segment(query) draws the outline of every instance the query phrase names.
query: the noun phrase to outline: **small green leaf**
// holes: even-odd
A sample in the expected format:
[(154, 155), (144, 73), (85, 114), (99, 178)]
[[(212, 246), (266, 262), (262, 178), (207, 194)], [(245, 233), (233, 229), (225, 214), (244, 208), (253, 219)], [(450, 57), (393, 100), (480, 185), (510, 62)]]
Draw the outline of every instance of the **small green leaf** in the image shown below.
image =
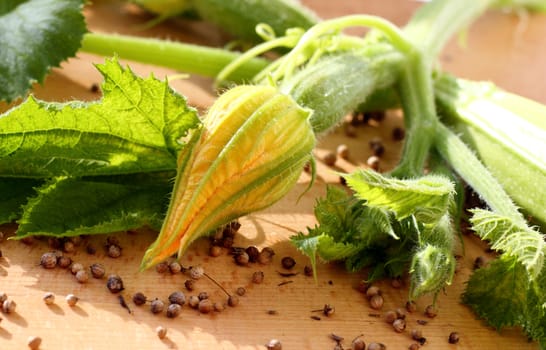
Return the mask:
[(102, 85), (104, 96), (100, 101), (87, 103), (77, 102), (62, 104), (43, 102), (30, 97), (21, 105), (0, 116), (0, 176), (41, 178), (67, 175), (74, 176), (106, 175), (171, 170), (176, 169), (177, 152), (184, 146), (182, 139), (192, 129), (196, 128), (200, 122), (195, 110), (187, 106), (186, 100), (171, 89), (166, 82), (150, 77), (145, 79), (137, 77), (128, 69), (123, 69), (114, 58), (97, 67), (105, 79)]
[[(150, 179), (146, 180), (141, 177), (123, 176), (104, 178), (77, 179), (62, 177), (53, 179), (37, 190), (37, 196), (30, 199), (19, 222), (16, 238), (21, 238), (33, 235), (47, 235), (68, 236), (107, 233), (137, 228), (147, 225), (157, 229), (161, 226), (163, 214), (166, 210), (169, 192), (173, 189), (168, 176), (161, 174), (150, 174)], [(151, 180), (154, 175), (155, 181)]]
[(454, 186), (446, 177), (435, 175), (427, 175), (414, 180), (401, 180), (393, 178), (389, 178), (371, 170), (361, 170), (350, 174), (343, 175), (349, 185), (355, 192), (355, 196), (366, 201), (367, 206), (377, 207), (394, 212), (396, 218), (400, 220), (413, 215), (423, 224), (434, 224), (446, 213), (453, 200)]
[(8, 223), (17, 218), (19, 218), (22, 212), (22, 206), (27, 202), (27, 198), (35, 194), (34, 188), (39, 186), (44, 182), (36, 179), (12, 178), (0, 178), (0, 192), (2, 195), (2, 199), (0, 202), (0, 224)]
[(470, 220), (473, 230), (484, 240), (490, 241), (492, 248), (516, 259), (525, 266), (531, 278), (535, 278), (540, 274), (544, 267), (544, 256), (546, 253), (546, 243), (542, 234), (526, 226), (522, 226), (514, 222), (509, 218), (487, 210), (475, 209), (471, 211), (473, 215)]
[(50, 68), (59, 66), (61, 62), (74, 55), (79, 48), (83, 35), (87, 31), (82, 11), (84, 0), (1, 0), (0, 7), (0, 99), (9, 101), (25, 95), (33, 82), (42, 82)]

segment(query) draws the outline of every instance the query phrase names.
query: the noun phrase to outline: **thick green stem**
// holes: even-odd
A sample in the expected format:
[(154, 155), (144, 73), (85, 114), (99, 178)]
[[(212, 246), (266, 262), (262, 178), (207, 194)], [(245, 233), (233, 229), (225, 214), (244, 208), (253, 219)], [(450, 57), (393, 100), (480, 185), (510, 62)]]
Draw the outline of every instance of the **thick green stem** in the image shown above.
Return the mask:
[[(117, 55), (121, 58), (175, 69), (186, 72), (210, 77), (214, 77), (228, 64), (240, 56), (240, 54), (226, 50), (157, 39), (141, 38), (129, 36), (108, 34), (89, 33), (85, 35), (82, 42), (81, 51), (106, 56)], [(264, 59), (252, 58), (247, 61), (230, 75), (230, 79), (237, 82), (249, 80), (271, 62)]]
[(497, 213), (510, 218), (523, 226), (526, 226), (526, 221), (510, 198), (496, 179), (485, 167), (470, 149), (450, 130), (441, 123), (437, 123), (436, 134), (434, 145), (443, 158), (447, 160), (458, 174), (477, 192), (493, 211)]
[(438, 123), (433, 97), (433, 87), (430, 68), (422, 54), (416, 50), (415, 52), (408, 54), (408, 59), (406, 64), (400, 75), (400, 79), (398, 84), (400, 97), (404, 113), (404, 121), (407, 135), (402, 152), (401, 160), (397, 167), (392, 171), (391, 175), (403, 178), (407, 178), (422, 175), (431, 146), (433, 142)]

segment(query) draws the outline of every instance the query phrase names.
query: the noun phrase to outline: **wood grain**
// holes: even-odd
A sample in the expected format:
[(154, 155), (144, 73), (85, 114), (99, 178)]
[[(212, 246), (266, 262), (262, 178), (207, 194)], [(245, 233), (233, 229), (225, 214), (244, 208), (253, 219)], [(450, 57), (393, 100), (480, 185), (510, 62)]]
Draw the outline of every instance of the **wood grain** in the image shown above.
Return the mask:
[[(0, 349), (25, 349), (26, 338), (33, 335), (43, 337), (42, 349), (265, 349), (264, 345), (272, 338), (280, 339), (284, 349), (334, 349), (331, 333), (345, 338), (343, 345), (348, 349), (352, 339), (361, 334), (366, 342), (382, 342), (390, 349), (406, 349), (413, 342), (410, 336), (411, 329), (421, 329), (427, 340), (425, 349), (537, 349), (537, 345), (528, 341), (519, 329), (507, 329), (499, 332), (486, 326), (466, 307), (460, 303), (460, 296), (477, 255), (492, 259), (481, 242), (472, 237), (465, 237), (466, 252), (454, 281), (438, 299), (439, 315), (432, 320), (423, 315), (423, 309), (432, 302), (429, 298), (418, 299), (418, 311), (407, 315), (407, 330), (399, 335), (380, 317), (387, 310), (403, 307), (407, 299), (407, 283), (401, 288), (393, 288), (389, 280), (379, 283), (386, 303), (381, 311), (371, 310), (365, 297), (355, 289), (365, 274), (348, 272), (335, 264), (320, 264), (316, 282), (301, 271), (308, 262), (288, 241), (290, 235), (314, 225), (313, 206), (317, 197), (324, 195), (326, 184), (339, 183), (331, 168), (319, 162), (319, 178), (311, 190), (304, 193), (310, 177), (304, 173), (292, 192), (273, 207), (241, 219), (242, 228), (234, 243), (238, 246), (272, 247), (276, 253), (271, 265), (236, 266), (226, 251), (217, 258), (207, 256), (208, 243), (206, 239), (196, 242), (182, 260), (183, 265), (200, 265), (232, 294), (240, 286), (247, 290), (237, 307), (227, 307), (222, 313), (200, 314), (185, 305), (179, 318), (169, 319), (163, 314), (154, 316), (147, 305), (139, 307), (130, 302), (132, 295), (140, 290), (150, 298), (166, 299), (171, 292), (184, 289), (185, 274), (159, 274), (155, 271), (137, 272), (141, 257), (157, 233), (144, 229), (131, 233), (115, 233), (123, 248), (121, 258), (108, 258), (103, 250), (107, 235), (87, 237), (70, 257), (86, 266), (97, 262), (105, 265), (107, 272), (119, 274), (126, 284), (122, 293), (132, 310), (131, 314), (119, 305), (118, 296), (107, 291), (105, 279), (91, 279), (85, 284), (78, 284), (71, 273), (62, 269), (47, 270), (39, 266), (40, 255), (50, 249), (46, 240), (37, 240), (29, 245), (14, 240), (3, 240), (0, 244), (4, 257), (0, 259), (0, 290), (5, 292), (18, 303), (16, 314), (1, 314)], [(442, 56), (442, 64), (450, 71), (469, 78), (492, 80), (519, 93), (546, 103), (544, 69), (537, 64), (546, 54), (546, 39), (541, 35), (546, 27), (545, 16), (530, 16), (523, 23), (509, 16), (492, 12), (472, 27), (466, 50), (451, 42)], [(127, 33), (134, 35), (167, 37), (219, 46), (227, 37), (210, 26), (177, 21), (166, 23), (146, 32), (137, 28), (150, 18), (117, 2), (97, 1), (86, 9), (90, 30)], [(390, 133), (393, 127), (402, 124), (401, 116), (393, 111), (381, 125), (359, 128), (357, 138), (347, 138), (340, 129), (322, 139), (316, 153), (318, 158), (341, 143), (349, 144), (351, 160), (336, 162), (337, 169), (347, 171), (364, 164), (370, 153), (367, 144), (371, 137), (380, 136), (385, 140), (387, 150), (381, 164), (385, 170), (393, 166), (398, 158), (401, 144), (391, 141)], [(102, 62), (103, 58), (80, 53), (50, 75), (43, 86), (36, 86), (34, 93), (45, 100), (96, 99), (101, 97), (90, 91), (90, 86), (101, 78), (90, 63)], [(398, 24), (403, 24), (419, 4), (411, 1), (334, 1), (308, 0), (304, 2), (326, 18), (349, 13), (366, 12), (381, 15)], [(173, 82), (173, 87), (188, 97), (190, 103), (204, 109), (213, 101), (215, 94), (209, 90), (211, 80), (194, 77), (187, 80)], [(185, 295), (206, 291), (214, 301), (226, 301), (226, 295), (208, 279), (202, 279), (196, 282), (196, 291)], [(138, 74), (162, 77), (177, 72), (130, 62), (132, 69)], [(296, 258), (295, 277), (282, 277), (280, 261), (285, 255)], [(41, 301), (44, 292), (54, 292), (57, 298), (55, 305), (47, 306)], [(81, 298), (76, 307), (69, 307), (63, 299), (70, 292)], [(265, 277), (263, 284), (253, 284), (250, 279), (254, 271), (264, 271)], [(335, 307), (335, 313), (328, 318), (315, 310), (323, 308), (326, 303)], [(167, 337), (161, 341), (154, 332), (159, 324), (169, 329)], [(453, 330), (460, 334), (459, 345), (448, 345), (448, 336)], [(14, 225), (0, 228), (7, 237), (14, 232)], [(86, 245), (96, 246), (97, 252), (91, 255), (86, 252)], [(538, 72), (523, 68), (526, 64), (533, 64)], [(427, 320), (427, 325), (419, 325), (416, 320)]]

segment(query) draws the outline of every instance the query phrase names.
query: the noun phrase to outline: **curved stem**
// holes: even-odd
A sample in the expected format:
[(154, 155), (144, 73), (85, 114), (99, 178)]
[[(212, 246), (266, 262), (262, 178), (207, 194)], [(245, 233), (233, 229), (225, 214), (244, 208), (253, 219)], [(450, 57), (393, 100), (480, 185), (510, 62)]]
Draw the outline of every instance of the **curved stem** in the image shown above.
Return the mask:
[[(82, 43), (81, 51), (106, 56), (112, 56), (117, 55), (121, 58), (175, 69), (205, 76), (214, 77), (231, 62), (240, 57), (241, 54), (227, 50), (158, 39), (141, 38), (121, 35), (89, 33), (84, 36)], [(231, 74), (232, 81), (242, 81), (250, 79), (269, 64), (268, 60), (257, 58), (251, 58)]]

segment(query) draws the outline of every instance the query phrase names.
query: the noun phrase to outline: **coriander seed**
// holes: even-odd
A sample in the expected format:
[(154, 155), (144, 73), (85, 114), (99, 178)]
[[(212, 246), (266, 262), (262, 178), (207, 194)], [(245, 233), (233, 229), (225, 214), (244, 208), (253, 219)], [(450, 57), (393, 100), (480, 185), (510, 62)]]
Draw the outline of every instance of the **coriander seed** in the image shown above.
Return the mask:
[(125, 289), (124, 288), (123, 282), (120, 276), (115, 274), (112, 274), (108, 276), (108, 277), (106, 285), (108, 289), (111, 293), (118, 293)]
[(367, 166), (373, 170), (378, 171), (379, 171), (380, 165), (380, 158), (375, 155), (373, 155), (368, 158), (366, 162)]
[(156, 333), (159, 339), (163, 339), (165, 338), (167, 334), (167, 330), (166, 328), (162, 326), (158, 326), (156, 329)]
[(209, 298), (208, 293), (206, 292), (200, 292), (198, 295), (199, 300), (204, 300)]
[(27, 339), (27, 343), (28, 347), (32, 350), (38, 350), (42, 342), (42, 340), (40, 337), (36, 336), (31, 336)]
[(2, 311), (7, 314), (14, 313), (17, 305), (15, 301), (11, 299), (6, 299), (2, 304)]
[(351, 350), (365, 350), (366, 346), (366, 345), (363, 339), (359, 337), (358, 337), (354, 339), (353, 340), (351, 344)]
[(212, 257), (217, 257), (221, 255), (222, 251), (222, 247), (221, 247), (217, 245), (212, 245), (209, 249), (209, 255)]
[(397, 318), (392, 324), (393, 327), (396, 332), (400, 333), (404, 331), (406, 327), (406, 321), (403, 319)]
[(185, 304), (186, 300), (185, 294), (181, 291), (175, 291), (169, 295), (168, 299), (171, 304), (177, 304), (181, 306), (182, 306)]
[(0, 292), (0, 304), (1, 304), (5, 301), (6, 301), (8, 297), (6, 293), (4, 292)]
[(262, 283), (264, 279), (264, 275), (263, 271), (255, 271), (252, 275), (252, 282), (256, 284), (260, 284)]
[(421, 346), (417, 343), (412, 343), (408, 348), (408, 350), (418, 350), (420, 347)]
[(169, 269), (171, 273), (172, 274), (176, 274), (181, 272), (182, 268), (180, 264), (176, 261), (169, 263)]
[(345, 144), (340, 144), (339, 146), (338, 144), (336, 151), (338, 156), (343, 159), (348, 159), (349, 157), (349, 149), (347, 145)]
[(214, 310), (214, 306), (211, 300), (207, 298), (208, 299), (203, 299), (199, 301), (198, 308), (199, 312), (205, 314), (209, 313)]
[(386, 347), (383, 343), (379, 343), (373, 342), (375, 343), (370, 343), (368, 346), (368, 350), (385, 350), (386, 348)]
[(369, 286), (366, 290), (366, 297), (369, 299), (377, 295), (381, 295), (381, 290), (376, 286)]
[(104, 277), (106, 271), (104, 266), (103, 265), (98, 263), (95, 263), (90, 266), (91, 276), (92, 274), (93, 278), (100, 279)]
[(195, 288), (195, 280), (189, 279), (184, 282), (184, 284), (185, 288), (189, 291), (193, 291)]
[(282, 350), (282, 345), (279, 339), (271, 339), (266, 345), (267, 350)]
[(57, 263), (57, 257), (55, 253), (53, 252), (46, 252), (41, 256), (40, 263), (41, 266), (47, 269), (52, 269), (56, 267)]
[(75, 275), (75, 277), (78, 283), (86, 283), (89, 279), (89, 275), (86, 270), (79, 270)]
[(370, 307), (375, 310), (379, 310), (383, 307), (384, 301), (383, 297), (379, 294), (376, 294), (370, 298), (369, 303)]
[(139, 292), (138, 292), (134, 294), (132, 299), (134, 304), (138, 306), (145, 304), (147, 300), (147, 298), (143, 293)]
[(72, 263), (70, 267), (70, 269), (71, 273), (75, 275), (78, 271), (80, 271), (84, 269), (84, 266), (80, 263)]
[(236, 290), (236, 294), (240, 296), (244, 296), (246, 292), (246, 289), (243, 287), (238, 287)]
[(69, 257), (65, 256), (61, 256), (57, 258), (57, 265), (61, 268), (65, 269), (71, 266), (72, 262), (72, 259)]
[(190, 277), (195, 280), (199, 279), (204, 276), (204, 271), (203, 267), (199, 266), (191, 266), (189, 270)]
[(432, 305), (428, 305), (425, 309), (425, 315), (430, 318), (433, 318), (437, 316), (437, 312), (436, 308)]
[(46, 292), (43, 296), (43, 300), (46, 305), (50, 305), (54, 304), (55, 300), (55, 295), (51, 292)]
[(234, 295), (229, 295), (228, 300), (228, 304), (230, 307), (234, 307), (238, 305), (239, 304), (239, 300), (238, 296)]
[(112, 244), (108, 246), (107, 255), (112, 258), (118, 258), (120, 257), (122, 253), (122, 249), (119, 245), (115, 244)]
[(249, 255), (244, 251), (237, 253), (234, 257), (236, 264), (242, 266), (246, 266), (249, 264), (250, 260)]
[(169, 267), (168, 263), (165, 262), (161, 262), (157, 264), (155, 268), (157, 273), (158, 273), (162, 274), (167, 272), (168, 270), (169, 272)]
[(169, 318), (174, 318), (178, 317), (180, 313), (182, 308), (181, 305), (177, 304), (171, 304), (167, 307), (166, 316)]
[(407, 301), (405, 306), (407, 311), (411, 313), (415, 312), (417, 310), (417, 306), (415, 302), (413, 301)]
[(218, 312), (222, 312), (225, 308), (225, 307), (224, 303), (218, 302), (214, 302), (213, 306), (214, 310), (214, 311)]
[(156, 298), (157, 299), (152, 300), (151, 304), (150, 305), (150, 309), (153, 314), (157, 314), (162, 312), (164, 309), (164, 302)]
[(281, 260), (281, 264), (283, 268), (287, 269), (291, 269), (296, 265), (296, 261), (291, 257), (287, 256), (288, 257), (283, 257)]
[(322, 159), (326, 166), (334, 166), (337, 160), (337, 156), (334, 152), (328, 151), (323, 155)]
[(63, 251), (66, 253), (71, 253), (75, 251), (75, 246), (73, 242), (69, 241), (65, 241), (63, 244)]
[(188, 305), (193, 308), (196, 309), (198, 306), (200, 301), (198, 297), (194, 295), (191, 295), (188, 300)]
[(76, 296), (72, 294), (68, 294), (65, 298), (66, 301), (68, 305), (72, 307), (76, 305), (79, 300), (80, 299)]
[(245, 249), (245, 251), (249, 257), (249, 262), (253, 263), (258, 261), (259, 253), (260, 255), (259, 249), (255, 246), (250, 246)]
[(457, 344), (459, 341), (460, 340), (459, 335), (457, 332), (451, 332), (448, 338), (448, 342), (451, 344)]
[(313, 276), (313, 270), (311, 266), (307, 265), (304, 268), (304, 275), (309, 277), (312, 276)]

